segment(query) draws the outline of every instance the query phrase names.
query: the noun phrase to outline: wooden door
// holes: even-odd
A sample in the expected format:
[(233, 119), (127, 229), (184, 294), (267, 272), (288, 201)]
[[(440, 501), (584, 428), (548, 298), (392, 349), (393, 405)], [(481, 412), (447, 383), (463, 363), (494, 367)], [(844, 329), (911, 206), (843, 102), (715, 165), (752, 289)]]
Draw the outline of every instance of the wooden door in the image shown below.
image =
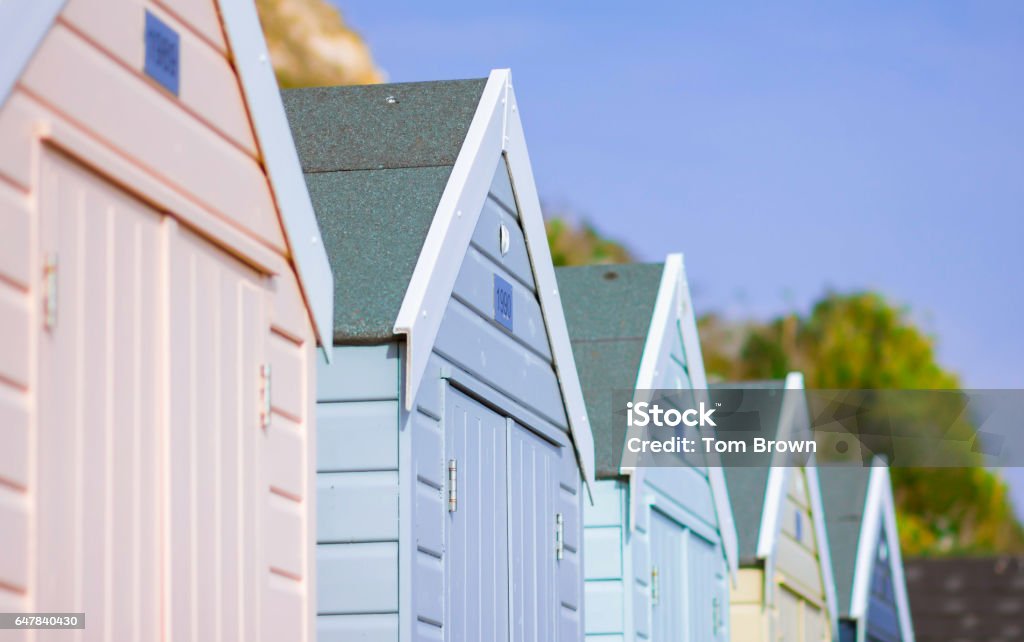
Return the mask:
[(658, 510), (651, 510), (650, 531), (650, 579), (652, 622), (652, 642), (682, 642), (687, 639), (685, 624), (689, 616), (686, 588), (685, 532), (681, 526)]
[(166, 235), (160, 214), (66, 157), (46, 149), (41, 160), (41, 251), (44, 297), (40, 352), (39, 420), (36, 465), (38, 496), (34, 539), (35, 583), (33, 611), (86, 612), (85, 631), (37, 631), (37, 640), (154, 640), (160, 636), (161, 576), (161, 534), (165, 529), (161, 513), (163, 415), (161, 406), (166, 347), (161, 298)]
[(509, 558), (511, 571), (511, 639), (516, 642), (530, 642), (557, 639), (558, 615), (556, 549), (556, 504), (558, 485), (558, 453), (556, 446), (510, 419), (508, 481), (509, 502)]
[(92, 171), (55, 151), (45, 150), (41, 161), (41, 249), (46, 297), (39, 359), (38, 504), (34, 538), (36, 611), (87, 613), (85, 631), (39, 631), (39, 640), (260, 640), (260, 593), (266, 574), (260, 515), (267, 495), (261, 476), (266, 436), (260, 420), (260, 375), (267, 323), (265, 277)]
[(470, 640), (507, 640), (509, 636), (507, 453), (507, 422), (505, 418), (453, 388), (449, 388), (446, 397), (445, 458), (449, 473), (449, 494), (454, 480), (454, 504), (449, 500), (445, 539), (446, 587), (444, 636), (447, 642), (462, 642)]

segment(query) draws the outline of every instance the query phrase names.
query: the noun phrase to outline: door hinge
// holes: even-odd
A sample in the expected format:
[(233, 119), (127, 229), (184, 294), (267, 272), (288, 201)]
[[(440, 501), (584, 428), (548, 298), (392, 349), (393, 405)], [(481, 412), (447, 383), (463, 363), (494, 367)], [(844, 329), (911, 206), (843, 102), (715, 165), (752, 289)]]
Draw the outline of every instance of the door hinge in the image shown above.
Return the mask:
[(660, 587), (659, 570), (657, 566), (653, 566), (651, 570), (651, 602), (652, 606), (658, 605), (660, 597)]
[(712, 612), (713, 635), (717, 637), (722, 629), (722, 615), (721, 602), (718, 596), (714, 596), (712, 603), (713, 613)]
[(260, 423), (261, 427), (268, 428), (271, 422), (272, 377), (271, 364), (265, 363), (260, 366), (260, 388), (259, 392), (260, 408)]
[(58, 257), (56, 253), (47, 254), (43, 268), (43, 314), (44, 328), (48, 331), (55, 330), (58, 318)]
[(455, 512), (457, 509), (457, 463), (456, 459), (450, 459), (448, 463), (448, 508), (449, 512)]
[(564, 556), (564, 520), (561, 512), (555, 514), (555, 552), (556, 560), (562, 560)]

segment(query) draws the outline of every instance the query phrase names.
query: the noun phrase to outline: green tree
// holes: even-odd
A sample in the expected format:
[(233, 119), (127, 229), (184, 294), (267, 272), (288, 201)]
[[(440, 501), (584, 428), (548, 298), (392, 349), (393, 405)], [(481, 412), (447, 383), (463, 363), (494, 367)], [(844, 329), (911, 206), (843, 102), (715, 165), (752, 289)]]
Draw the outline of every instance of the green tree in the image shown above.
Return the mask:
[[(809, 315), (787, 314), (764, 324), (747, 324), (726, 343), (728, 324), (715, 317), (702, 318), (701, 329), (709, 371), (726, 379), (780, 378), (790, 371), (802, 371), (808, 388), (847, 389), (956, 390), (960, 384), (957, 377), (937, 363), (933, 338), (923, 333), (909, 318), (908, 310), (894, 306), (874, 292), (846, 294), (830, 293), (814, 305)], [(984, 468), (980, 455), (959, 452), (960, 468), (893, 468), (892, 474), (902, 546), (907, 555), (954, 555), (1024, 551), (1024, 531), (1015, 516), (1006, 484), (994, 473)], [(942, 425), (930, 413), (942, 410), (925, 405), (918, 407), (908, 403), (900, 420), (920, 428), (925, 439)]]
[(585, 222), (575, 226), (564, 218), (554, 217), (546, 221), (547, 235), (553, 261), (556, 266), (627, 263), (633, 261), (629, 251), (619, 243), (605, 238), (590, 224)]

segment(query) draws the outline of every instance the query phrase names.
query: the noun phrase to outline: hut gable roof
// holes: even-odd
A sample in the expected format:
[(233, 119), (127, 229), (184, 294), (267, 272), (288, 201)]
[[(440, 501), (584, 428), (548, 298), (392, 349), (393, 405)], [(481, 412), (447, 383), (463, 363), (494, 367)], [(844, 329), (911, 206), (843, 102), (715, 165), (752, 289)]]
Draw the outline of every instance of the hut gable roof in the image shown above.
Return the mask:
[(560, 268), (556, 270), (585, 401), (595, 441), (596, 475), (609, 479), (619, 477), (626, 429), (624, 422), (613, 422), (611, 405), (614, 392), (634, 389), (664, 267), (660, 264), (626, 264)]
[(866, 501), (871, 469), (857, 466), (826, 468), (819, 471), (823, 499), (828, 508), (826, 516), (830, 550), (833, 562), (840, 617), (849, 617), (857, 557), (858, 545), (865, 515)]
[(903, 570), (889, 470), (881, 461), (876, 460), (871, 467), (825, 467), (818, 472), (823, 501), (826, 506), (826, 522), (840, 617), (851, 620), (861, 620), (867, 616), (874, 566), (880, 537), (885, 537), (898, 619), (903, 639), (913, 642), (913, 630), (909, 599)]
[(498, 167), (507, 167), (558, 381), (576, 452), (588, 486), (593, 480), (593, 441), (573, 357), (510, 73), (495, 69), (486, 79), (297, 90), (286, 93), (284, 103), (333, 268), (336, 299), (335, 344), (378, 343), (405, 336), (405, 404), (411, 409), (462, 264)]
[(440, 201), (480, 101), (486, 79), (285, 90), (284, 101), (309, 191), (334, 271), (335, 302), (333, 337), (335, 344), (379, 343), (393, 338), (397, 316)]
[[(690, 386), (696, 391), (707, 388), (694, 315), (681, 254), (669, 254), (664, 264), (637, 264), (559, 268), (558, 277), (571, 337), (596, 444), (598, 475), (608, 478), (619, 478), (625, 471), (623, 456), (626, 425), (614, 420), (612, 404), (615, 391), (654, 389), (662, 381), (657, 371), (671, 360), (685, 361)], [(707, 472), (723, 547), (731, 574), (738, 568), (735, 527), (724, 474), (721, 466), (711, 465)], [(630, 469), (631, 484), (643, 484), (644, 470)]]

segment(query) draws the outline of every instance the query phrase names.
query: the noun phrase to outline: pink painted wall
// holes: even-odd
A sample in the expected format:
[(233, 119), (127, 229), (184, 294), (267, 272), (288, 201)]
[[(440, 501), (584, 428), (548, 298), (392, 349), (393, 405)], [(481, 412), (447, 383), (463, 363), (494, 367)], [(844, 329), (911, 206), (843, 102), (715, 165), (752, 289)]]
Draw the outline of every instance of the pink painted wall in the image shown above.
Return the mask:
[[(310, 640), (313, 636), (315, 565), (312, 555), (314, 343), (312, 330), (213, 0), (70, 0), (0, 112), (0, 436), (0, 611), (85, 611), (88, 629), (76, 632), (1, 633), (0, 639), (125, 640)], [(149, 9), (181, 35), (181, 91), (176, 98), (143, 74), (144, 13)], [(56, 322), (46, 324), (44, 267), (56, 260)], [(272, 380), (269, 421), (264, 423), (261, 368), (269, 363)]]

